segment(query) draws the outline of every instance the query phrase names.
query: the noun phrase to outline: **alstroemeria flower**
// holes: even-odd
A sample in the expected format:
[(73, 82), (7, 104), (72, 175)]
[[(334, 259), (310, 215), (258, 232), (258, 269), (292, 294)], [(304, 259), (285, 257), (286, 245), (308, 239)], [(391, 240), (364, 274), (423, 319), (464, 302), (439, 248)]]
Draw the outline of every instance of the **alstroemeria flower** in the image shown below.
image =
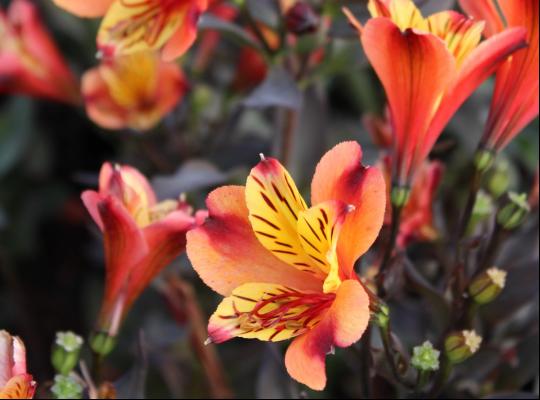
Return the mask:
[(114, 337), (117, 333), (120, 325), (133, 303), (158, 273), (175, 259), (185, 249), (186, 232), (204, 220), (206, 213), (200, 212), (193, 216), (190, 208), (183, 201), (169, 200), (158, 203), (154, 193), (145, 177), (134, 168), (127, 166), (114, 166), (106, 162), (101, 169), (99, 180), (99, 191), (85, 191), (82, 195), (82, 199), (94, 221), (103, 233), (105, 253), (106, 275), (105, 292), (97, 329)]
[(362, 150), (356, 142), (346, 142), (335, 147), (324, 156), (317, 167), (312, 183), (312, 207), (308, 208), (289, 174), (276, 159), (265, 158), (252, 170), (245, 187), (235, 186), (222, 187), (209, 194), (207, 202), (210, 216), (206, 223), (188, 233), (187, 253), (195, 269), (206, 284), (225, 297), (209, 321), (209, 341), (221, 343), (234, 337), (251, 338), (267, 341), (281, 341), (294, 338), (286, 353), (285, 361), (288, 372), (295, 379), (319, 391), (326, 385), (325, 358), (334, 346), (347, 347), (360, 339), (369, 321), (369, 298), (353, 269), (355, 261), (371, 247), (381, 229), (385, 208), (385, 182), (379, 169), (362, 166)]
[(187, 88), (187, 84), (179, 65), (163, 62), (156, 53), (148, 52), (142, 52), (112, 59), (106, 59), (97, 67), (85, 73), (82, 80), (82, 90), (88, 116), (97, 124), (105, 128), (112, 129), (130, 128), (141, 131), (148, 130), (157, 125), (164, 116), (171, 111), (182, 98)]
[(11, 336), (8, 332), (1, 330), (0, 333), (0, 399), (32, 399), (36, 388), (36, 384), (33, 380), (33, 376), (27, 373), (26, 360), (26, 352), (24, 344), (20, 338)]
[[(517, 52), (497, 70), (495, 89), (490, 112), (481, 144), (484, 148), (497, 152), (501, 150), (527, 126), (539, 113), (539, 5), (537, 0), (460, 0), (460, 4), (464, 10), (475, 18), (487, 21), (484, 33), (487, 37), (492, 37), (503, 31), (505, 27), (523, 27), (527, 29), (527, 37), (528, 47)], [(499, 13), (498, 9), (502, 11), (502, 17)]]
[(111, 57), (143, 51), (160, 51), (165, 61), (171, 61), (182, 55), (191, 47), (197, 36), (197, 25), (200, 15), (206, 10), (209, 0), (53, 0), (56, 4), (70, 12), (83, 17), (95, 17), (104, 16), (97, 38), (98, 48), (104, 57)]
[(358, 30), (365, 53), (380, 79), (386, 91), (394, 134), (393, 183), (402, 186), (408, 186), (417, 168), (422, 165), (445, 126), (460, 106), (473, 92), (484, 81), (513, 53), (526, 45), (524, 28), (514, 28), (506, 30), (480, 43), (484, 23), (475, 21), (453, 11), (443, 11), (424, 19), (412, 0), (370, 0), (369, 9), (373, 17), (363, 26), (346, 10), (351, 22)]
[(80, 97), (78, 84), (41, 20), (35, 5), (29, 0), (13, 0), (6, 13), (0, 8), (0, 93), (21, 93), (67, 103), (75, 104), (80, 102)]

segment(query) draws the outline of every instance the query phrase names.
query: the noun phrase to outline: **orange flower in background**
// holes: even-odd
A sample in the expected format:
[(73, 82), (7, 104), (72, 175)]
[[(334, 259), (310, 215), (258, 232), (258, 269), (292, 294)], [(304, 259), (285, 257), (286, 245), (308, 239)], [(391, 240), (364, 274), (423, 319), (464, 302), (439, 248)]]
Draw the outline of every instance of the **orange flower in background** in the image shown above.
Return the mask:
[[(438, 239), (438, 233), (434, 220), (433, 209), (436, 193), (441, 182), (444, 168), (440, 162), (425, 161), (418, 170), (412, 182), (408, 200), (401, 213), (399, 230), (396, 242), (399, 247), (403, 248), (414, 242), (421, 241), (432, 241)], [(366, 114), (363, 119), (364, 125), (372, 137), (373, 142), (382, 150), (382, 159), (379, 164), (384, 174), (387, 186), (387, 197), (385, 219), (385, 225), (390, 226), (392, 221), (391, 192), (392, 182), (391, 176), (392, 168), (391, 152), (393, 134), (389, 116), (382, 117), (371, 114)]]
[[(481, 145), (489, 150), (499, 152), (529, 124), (539, 113), (539, 5), (537, 0), (460, 0), (461, 7), (474, 18), (486, 20), (486, 27), (484, 34), (489, 38), (504, 30), (505, 26), (510, 27), (523, 27), (527, 29), (527, 39), (528, 47), (515, 53), (510, 59), (499, 68), (496, 77), (495, 91), (492, 101), (491, 108)], [(499, 7), (503, 15), (499, 15)]]
[(155, 277), (185, 249), (186, 232), (204, 219), (206, 214), (202, 211), (193, 216), (190, 208), (184, 201), (168, 200), (158, 203), (154, 193), (145, 177), (132, 167), (126, 166), (113, 166), (106, 162), (101, 169), (99, 180), (99, 191), (87, 191), (82, 194), (83, 201), (94, 221), (103, 233), (104, 239), (106, 271), (105, 292), (97, 328), (101, 332), (113, 337), (117, 334), (121, 323), (134, 302)]
[(67, 103), (76, 104), (80, 102), (79, 88), (77, 81), (67, 66), (66, 62), (57, 48), (52, 38), (43, 25), (35, 5), (29, 0), (14, 0), (6, 13), (0, 8), (0, 93), (21, 93)]
[(11, 336), (8, 332), (1, 330), (0, 333), (0, 399), (32, 399), (36, 388), (36, 384), (33, 380), (33, 376), (27, 373), (26, 360), (26, 352), (24, 344), (20, 338)]
[(130, 128), (141, 131), (149, 130), (160, 122), (162, 118), (172, 110), (177, 103), (181, 100), (187, 89), (187, 83), (179, 66), (175, 64), (162, 61), (156, 53), (145, 52), (112, 59), (104, 60), (101, 65), (85, 73), (82, 80), (82, 90), (88, 116), (96, 123), (104, 128), (115, 129)]
[(448, 122), (464, 101), (513, 53), (526, 45), (525, 39), (526, 31), (522, 28), (508, 29), (480, 43), (484, 23), (475, 21), (453, 11), (442, 11), (425, 19), (411, 0), (370, 0), (369, 9), (373, 17), (362, 27), (349, 11), (345, 10), (352, 24), (358, 29), (363, 47), (370, 62), (382, 82), (386, 92), (394, 134), (393, 153), (393, 183), (403, 187), (409, 185), (416, 170), (421, 166)]
[(129, 54), (142, 51), (160, 51), (165, 61), (171, 61), (181, 56), (191, 47), (197, 36), (197, 24), (200, 16), (206, 9), (208, 5), (208, 0), (61, 0), (53, 0), (57, 5), (77, 15), (84, 17), (97, 17), (104, 16), (97, 37), (98, 48), (102, 55), (106, 57)]
[(252, 170), (245, 187), (235, 186), (222, 187), (209, 195), (207, 202), (210, 216), (206, 223), (188, 233), (188, 255), (195, 269), (207, 285), (225, 297), (209, 323), (209, 341), (221, 343), (234, 337), (251, 338), (267, 341), (279, 341), (294, 338), (284, 358), (288, 372), (293, 378), (316, 390), (322, 390), (326, 385), (325, 358), (334, 346), (347, 347), (360, 339), (370, 319), (368, 296), (353, 270), (355, 261), (369, 249), (377, 237), (383, 222), (385, 207), (385, 182), (380, 170), (362, 166), (362, 150), (356, 142), (346, 142), (335, 147), (324, 156), (317, 167), (312, 183), (312, 207), (308, 208), (290, 176), (276, 159), (264, 159)]

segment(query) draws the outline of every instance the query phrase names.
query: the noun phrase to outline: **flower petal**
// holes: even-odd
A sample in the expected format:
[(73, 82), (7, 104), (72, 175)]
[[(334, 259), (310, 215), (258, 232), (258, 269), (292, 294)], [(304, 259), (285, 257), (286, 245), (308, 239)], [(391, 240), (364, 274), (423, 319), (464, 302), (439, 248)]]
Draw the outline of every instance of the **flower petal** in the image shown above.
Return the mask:
[(81, 17), (98, 17), (104, 15), (108, 9), (115, 0), (53, 0), (55, 4), (71, 13)]
[[(462, 9), (468, 14), (478, 20), (482, 20), (486, 23), (484, 32), (488, 37), (500, 32), (504, 29), (504, 24), (502, 19), (493, 0), (459, 0), (459, 3)], [(513, 3), (518, 4), (514, 0)]]
[(13, 343), (11, 335), (7, 332), (3, 330), (0, 330), (0, 388), (4, 386), (12, 376), (13, 360)]
[(257, 238), (264, 247), (282, 261), (294, 267), (321, 277), (325, 275), (315, 260), (307, 254), (300, 240), (297, 226), (299, 214), (307, 209), (306, 204), (292, 179), (284, 167), (276, 159), (268, 158), (261, 161), (251, 172), (247, 180), (246, 189), (246, 202), (249, 212), (249, 219)]
[(200, 15), (206, 8), (195, 5), (188, 8), (182, 16), (182, 22), (170, 39), (164, 46), (162, 52), (162, 57), (164, 61), (172, 61), (183, 55), (193, 44), (197, 36), (197, 26)]
[(0, 388), (0, 399), (29, 399), (33, 398), (36, 386), (36, 384), (33, 380), (32, 376), (27, 374), (16, 376), (10, 379), (4, 387)]
[(104, 229), (103, 223), (101, 219), (101, 216), (98, 210), (98, 204), (105, 199), (98, 192), (93, 191), (89, 190), (83, 192), (81, 196), (82, 201), (91, 217), (98, 226), (102, 232)]
[(210, 319), (208, 330), (210, 340), (215, 343), (221, 343), (235, 337), (275, 342), (289, 339), (303, 334), (320, 322), (322, 316), (328, 307), (330, 307), (335, 296), (312, 292), (303, 292), (281, 285), (262, 283), (247, 283), (233, 290), (232, 294), (224, 299)]
[(229, 186), (217, 189), (209, 195), (207, 202), (209, 217), (203, 225), (189, 232), (187, 238), (187, 253), (195, 269), (206, 284), (214, 290), (225, 296), (230, 295), (235, 288), (245, 283), (258, 282), (280, 284), (302, 290), (321, 290), (322, 280), (317, 279), (309, 274), (300, 271), (284, 263), (263, 247), (255, 236), (248, 218), (248, 212), (245, 200), (245, 188), (237, 186)]
[(133, 267), (129, 281), (129, 287), (127, 292), (126, 309), (138, 298), (141, 293), (160, 272), (185, 250), (187, 232), (195, 226), (195, 219), (190, 215), (182, 211), (176, 211), (171, 213), (165, 218), (146, 227), (143, 232), (149, 251), (142, 261)]
[(456, 67), (454, 58), (443, 41), (434, 35), (421, 33), (415, 30), (400, 31), (396, 25), (386, 18), (374, 18), (365, 25), (361, 39), (367, 56), (385, 88), (391, 114), (396, 144), (396, 160), (399, 176), (394, 177), (401, 184), (408, 184), (415, 167), (423, 161), (417, 151), (424, 138), (437, 107), (446, 89), (455, 77)]
[(341, 283), (340, 271), (337, 253), (337, 246), (342, 228), (345, 222), (347, 214), (353, 210), (354, 206), (350, 207), (341, 201), (331, 200), (319, 204), (305, 211), (299, 212), (298, 227), (298, 234), (301, 239), (301, 243), (305, 251), (308, 255), (315, 263), (317, 267), (325, 272), (326, 276), (323, 288), (324, 293), (335, 292)]
[(369, 249), (378, 236), (384, 220), (386, 197), (386, 186), (383, 175), (377, 168), (362, 166), (362, 151), (360, 145), (355, 142), (345, 142), (338, 145), (324, 155), (317, 167), (312, 183), (312, 204), (318, 204), (330, 200), (337, 200), (354, 206), (355, 210), (347, 215), (338, 243), (337, 250), (342, 274), (346, 277), (350, 277), (356, 260)]
[(368, 296), (359, 282), (355, 280), (348, 280), (343, 282), (331, 307), (318, 325), (312, 330), (294, 340), (286, 352), (285, 361), (288, 373), (295, 379), (315, 390), (323, 390), (326, 384), (325, 357), (331, 351), (333, 346), (348, 347), (360, 339), (368, 325), (370, 316)]

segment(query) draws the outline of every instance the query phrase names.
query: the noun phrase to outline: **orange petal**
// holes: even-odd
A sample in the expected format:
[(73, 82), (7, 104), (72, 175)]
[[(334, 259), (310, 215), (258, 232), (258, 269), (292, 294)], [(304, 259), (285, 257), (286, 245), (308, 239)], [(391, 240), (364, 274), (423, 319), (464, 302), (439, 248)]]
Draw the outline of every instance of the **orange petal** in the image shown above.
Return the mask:
[(383, 175), (377, 168), (362, 166), (362, 151), (360, 145), (355, 142), (344, 142), (335, 147), (323, 156), (317, 167), (312, 183), (312, 204), (318, 204), (330, 200), (336, 200), (355, 206), (355, 210), (348, 214), (342, 229), (337, 249), (342, 274), (346, 277), (350, 277), (356, 260), (369, 249), (378, 236), (384, 220), (386, 197), (386, 186)]
[(364, 28), (362, 43), (367, 56), (385, 88), (391, 114), (396, 144), (396, 163), (399, 176), (394, 177), (401, 184), (407, 184), (416, 166), (423, 162), (417, 149), (424, 140), (427, 130), (444, 92), (455, 77), (456, 67), (454, 58), (442, 40), (430, 34), (425, 34), (412, 30), (401, 32), (397, 26), (386, 18), (377, 18), (369, 21)]
[(121, 294), (127, 289), (128, 279), (133, 269), (143, 258), (148, 252), (148, 247), (142, 232), (133, 219), (119, 201), (113, 197), (108, 196), (98, 203), (98, 210), (103, 226), (105, 258), (106, 268), (106, 283), (103, 307), (103, 314), (107, 315), (107, 312)]
[(27, 374), (16, 376), (10, 379), (5, 386), (0, 388), (0, 399), (29, 399), (33, 398), (36, 387), (36, 384), (33, 380), (32, 375)]
[(300, 271), (281, 261), (261, 245), (254, 233), (248, 218), (248, 211), (245, 199), (245, 188), (236, 186), (229, 186), (220, 188), (211, 193), (207, 200), (207, 207), (209, 211), (209, 217), (203, 225), (189, 232), (187, 238), (187, 253), (195, 269), (206, 284), (214, 290), (225, 296), (230, 295), (234, 289), (245, 283), (255, 282), (280, 284), (300, 290), (309, 290), (320, 291), (322, 287), (322, 280), (317, 279), (310, 274)]
[[(484, 32), (488, 37), (500, 32), (504, 29), (504, 24), (502, 19), (493, 0), (459, 0), (459, 3), (462, 9), (469, 15), (478, 20), (482, 20), (486, 23)], [(513, 4), (518, 4), (514, 0)]]
[(294, 182), (286, 170), (275, 158), (263, 159), (251, 172), (246, 182), (246, 202), (249, 212), (249, 219), (256, 236), (262, 245), (282, 261), (303, 271), (308, 272), (320, 277), (324, 277), (324, 269), (321, 269), (321, 260), (317, 261), (305, 251), (298, 233), (298, 215), (307, 209), (306, 203), (299, 192)]
[(505, 62), (508, 56), (525, 45), (525, 31), (521, 28), (513, 28), (496, 35), (481, 43), (465, 60), (456, 78), (445, 95), (426, 135), (424, 141), (420, 143), (419, 159), (425, 159), (447, 123), (463, 103), (479, 86)]
[(234, 337), (276, 342), (286, 340), (301, 335), (311, 329), (319, 323), (326, 310), (332, 305), (335, 295), (310, 292), (303, 292), (282, 285), (263, 283), (247, 283), (233, 290), (232, 294), (224, 299), (210, 319), (208, 328), (209, 338), (213, 343), (222, 343)]
[(172, 61), (183, 55), (193, 44), (197, 36), (197, 26), (200, 15), (206, 8), (191, 6), (185, 13), (183, 16), (183, 20), (170, 39), (164, 46), (162, 52), (162, 57), (164, 61)]
[(149, 251), (142, 261), (133, 267), (130, 276), (126, 302), (126, 311), (130, 306), (134, 302), (155, 277), (177, 257), (185, 251), (187, 232), (195, 226), (195, 219), (190, 215), (182, 211), (174, 211), (161, 220), (146, 227), (143, 232)]
[(97, 17), (105, 15), (108, 9), (115, 0), (53, 0), (55, 4), (71, 13), (72, 13), (81, 17)]
[(348, 347), (360, 339), (368, 325), (370, 316), (368, 296), (359, 282), (354, 280), (348, 280), (343, 282), (331, 307), (318, 325), (312, 330), (294, 340), (286, 352), (285, 363), (290, 376), (314, 390), (323, 390), (326, 385), (325, 356), (332, 351), (333, 346)]

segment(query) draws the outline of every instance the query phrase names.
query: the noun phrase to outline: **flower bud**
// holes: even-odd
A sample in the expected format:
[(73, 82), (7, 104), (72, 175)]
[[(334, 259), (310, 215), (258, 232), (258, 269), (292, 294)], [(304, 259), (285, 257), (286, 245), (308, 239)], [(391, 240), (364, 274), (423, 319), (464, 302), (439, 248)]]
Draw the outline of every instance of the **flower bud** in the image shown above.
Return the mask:
[(512, 230), (517, 228), (524, 222), (525, 218), (530, 211), (530, 206), (527, 198), (527, 194), (518, 194), (514, 192), (510, 192), (508, 195), (508, 203), (501, 209), (500, 209), (497, 215), (497, 223), (506, 230)]
[(467, 228), (467, 232), (471, 233), (475, 230), (477, 226), (483, 222), (493, 214), (495, 209), (492, 197), (485, 193), (484, 191), (480, 190), (477, 195), (470, 220)]
[(420, 346), (414, 347), (413, 352), (413, 356), (411, 360), (413, 367), (420, 371), (435, 371), (439, 369), (440, 362), (439, 364), (440, 351), (434, 349), (432, 343), (427, 341)]
[(317, 29), (319, 25), (319, 17), (308, 3), (303, 1), (299, 1), (288, 10), (285, 16), (287, 30), (296, 35), (300, 35), (314, 33)]
[(397, 186), (392, 187), (391, 198), (392, 205), (399, 208), (404, 207), (407, 203), (409, 199), (410, 195), (410, 188), (407, 187)]
[(486, 172), (492, 165), (495, 159), (494, 154), (491, 150), (481, 149), (475, 154), (474, 161), (474, 165), (477, 171), (482, 172)]
[(50, 390), (56, 399), (81, 399), (83, 392), (83, 387), (76, 377), (72, 375), (67, 376), (61, 375), (56, 375), (54, 379), (54, 383)]
[(445, 354), (450, 362), (454, 364), (458, 364), (466, 360), (478, 351), (482, 342), (482, 338), (473, 330), (462, 330), (464, 331), (455, 332), (448, 335), (445, 341)]
[(100, 332), (93, 334), (90, 340), (90, 345), (93, 351), (98, 354), (102, 356), (106, 356), (111, 353), (114, 348), (116, 344), (116, 338), (107, 334), (108, 333)]
[(53, 366), (58, 373), (64, 375), (68, 375), (75, 367), (79, 361), (80, 351), (84, 341), (81, 337), (71, 332), (57, 332), (55, 342), (53, 347), (51, 361)]
[(492, 302), (501, 293), (505, 286), (507, 274), (506, 271), (494, 267), (485, 271), (474, 279), (469, 288), (469, 293), (476, 303), (481, 304), (486, 304)]
[(500, 198), (503, 194), (507, 192), (510, 186), (511, 182), (516, 181), (516, 173), (511, 163), (506, 158), (498, 157), (491, 170), (487, 173), (486, 182), (488, 190), (492, 194), (494, 198)]

